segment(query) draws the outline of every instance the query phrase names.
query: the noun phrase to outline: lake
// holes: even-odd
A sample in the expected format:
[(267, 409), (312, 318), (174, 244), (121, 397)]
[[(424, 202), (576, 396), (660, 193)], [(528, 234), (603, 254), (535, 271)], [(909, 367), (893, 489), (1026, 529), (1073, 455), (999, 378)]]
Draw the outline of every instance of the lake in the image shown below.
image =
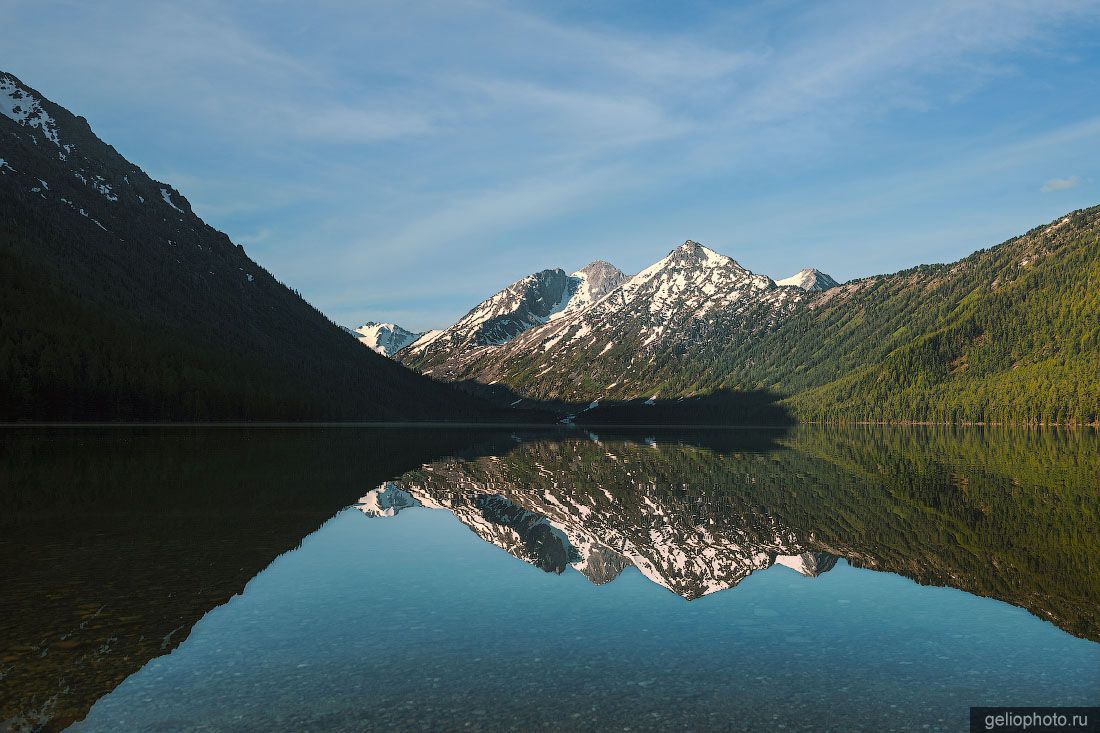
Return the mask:
[(5, 428), (0, 435), (0, 618), (0, 724), (6, 730), (142, 731), (397, 730), (625, 730), (968, 731), (970, 706), (1015, 705), (1100, 706), (1100, 439), (1095, 431), (912, 427), (806, 427), (790, 429), (607, 430), (370, 428)]

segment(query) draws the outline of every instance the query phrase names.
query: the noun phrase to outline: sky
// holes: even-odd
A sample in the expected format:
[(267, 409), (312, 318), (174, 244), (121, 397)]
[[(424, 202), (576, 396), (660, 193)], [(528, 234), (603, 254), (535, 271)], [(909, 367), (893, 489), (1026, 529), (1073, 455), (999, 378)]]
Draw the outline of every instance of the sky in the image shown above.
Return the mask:
[(90, 122), (97, 134), (154, 177), (178, 187), (197, 213), (339, 324), (390, 320), (415, 330), (447, 326), (488, 295), (531, 272), (556, 266), (572, 271), (595, 259), (606, 259), (630, 274), (642, 270), (688, 238), (700, 242), (776, 279), (813, 266), (842, 280), (960, 258), (1100, 200), (1100, 8), (1096, 0), (928, 0), (924, 2), (579, 2), (433, 1), (365, 2), (154, 2), (3, 0), (0, 67)]

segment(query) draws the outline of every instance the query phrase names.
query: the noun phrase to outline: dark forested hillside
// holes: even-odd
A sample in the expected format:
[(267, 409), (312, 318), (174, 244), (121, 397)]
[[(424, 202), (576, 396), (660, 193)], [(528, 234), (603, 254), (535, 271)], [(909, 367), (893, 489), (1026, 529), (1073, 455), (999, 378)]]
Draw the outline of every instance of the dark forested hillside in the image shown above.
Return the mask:
[(0, 420), (367, 420), (484, 417), (489, 411), (481, 402), (414, 373), (366, 349), (249, 258), (241, 248), (197, 217), (179, 191), (151, 178), (94, 135), (86, 121), (57, 106), (10, 75), (0, 72), (0, 215)]

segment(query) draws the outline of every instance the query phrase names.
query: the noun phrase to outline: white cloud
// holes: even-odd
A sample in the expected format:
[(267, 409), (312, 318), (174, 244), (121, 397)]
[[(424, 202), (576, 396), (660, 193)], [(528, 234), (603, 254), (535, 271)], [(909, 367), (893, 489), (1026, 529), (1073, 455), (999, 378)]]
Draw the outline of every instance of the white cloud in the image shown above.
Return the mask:
[(1046, 181), (1040, 189), (1041, 192), (1046, 193), (1060, 191), (1070, 189), (1076, 187), (1080, 182), (1079, 176), (1072, 176), (1067, 178), (1053, 178)]

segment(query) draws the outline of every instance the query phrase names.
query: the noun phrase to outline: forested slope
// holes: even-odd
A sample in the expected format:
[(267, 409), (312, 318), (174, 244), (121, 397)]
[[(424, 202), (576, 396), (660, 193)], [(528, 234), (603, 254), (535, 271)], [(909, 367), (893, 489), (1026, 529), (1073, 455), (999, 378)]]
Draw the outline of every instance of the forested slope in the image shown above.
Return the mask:
[[(980, 251), (955, 264), (916, 268), (896, 275), (859, 281), (818, 298), (799, 323), (787, 323), (761, 345), (774, 356), (787, 347), (799, 366), (786, 372), (776, 368), (776, 385), (796, 394), (788, 401), (801, 419), (1083, 424), (1096, 423), (1100, 406), (1100, 207), (1080, 211), (993, 248)], [(807, 326), (819, 336), (808, 354), (796, 330)]]
[(242, 249), (196, 216), (185, 198), (171, 186), (153, 180), (93, 134), (88, 124), (7, 74), (0, 76), (0, 259), (0, 420), (346, 420), (461, 419), (486, 416), (493, 411), (479, 401), (414, 373), (366, 349), (248, 257)]

